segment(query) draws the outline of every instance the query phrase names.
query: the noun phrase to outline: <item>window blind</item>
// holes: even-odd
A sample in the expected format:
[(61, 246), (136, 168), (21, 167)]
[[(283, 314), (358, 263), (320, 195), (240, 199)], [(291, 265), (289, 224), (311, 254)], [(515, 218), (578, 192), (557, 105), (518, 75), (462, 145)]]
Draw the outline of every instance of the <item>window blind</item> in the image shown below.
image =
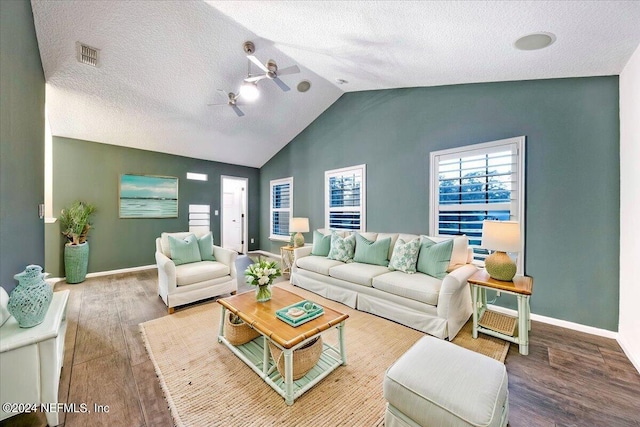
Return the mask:
[(487, 220), (513, 220), (521, 222), (523, 237), (524, 170), (523, 151), (524, 137), (520, 137), (438, 152), (432, 153), (431, 163), (432, 173), (432, 189), (431, 232), (437, 235), (467, 235), (476, 260), (481, 264), (489, 254), (487, 250), (480, 248), (482, 236), (482, 221)]
[(286, 179), (271, 181), (271, 238), (289, 238), (289, 226), (292, 214), (292, 194), (293, 178), (286, 178)]
[(325, 226), (330, 229), (341, 230), (364, 231), (365, 227), (364, 219), (365, 215), (365, 165), (330, 171), (325, 172), (326, 202), (326, 213)]

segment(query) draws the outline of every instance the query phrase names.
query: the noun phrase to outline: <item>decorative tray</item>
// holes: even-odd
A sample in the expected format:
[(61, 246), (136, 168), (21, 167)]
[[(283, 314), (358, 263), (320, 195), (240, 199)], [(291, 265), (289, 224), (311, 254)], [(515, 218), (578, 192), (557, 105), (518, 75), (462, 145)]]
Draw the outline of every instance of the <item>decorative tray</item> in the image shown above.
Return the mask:
[(320, 316), (324, 313), (323, 308), (314, 302), (308, 300), (304, 300), (285, 307), (276, 311), (276, 317), (281, 320), (290, 325), (296, 327)]

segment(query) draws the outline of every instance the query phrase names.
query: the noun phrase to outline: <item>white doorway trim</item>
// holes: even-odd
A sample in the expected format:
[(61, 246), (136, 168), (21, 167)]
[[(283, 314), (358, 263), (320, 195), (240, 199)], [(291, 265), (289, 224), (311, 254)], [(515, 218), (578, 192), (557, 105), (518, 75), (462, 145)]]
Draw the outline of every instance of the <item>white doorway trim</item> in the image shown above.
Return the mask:
[(221, 175), (220, 209), (221, 213), (220, 221), (221, 239), (221, 246), (224, 247), (225, 221), (224, 222), (225, 214), (224, 198), (225, 190), (225, 181), (229, 184), (241, 185), (243, 189), (243, 195), (241, 199), (242, 229), (242, 253), (246, 254), (248, 251), (248, 242), (249, 244), (248, 235), (248, 178), (244, 177)]

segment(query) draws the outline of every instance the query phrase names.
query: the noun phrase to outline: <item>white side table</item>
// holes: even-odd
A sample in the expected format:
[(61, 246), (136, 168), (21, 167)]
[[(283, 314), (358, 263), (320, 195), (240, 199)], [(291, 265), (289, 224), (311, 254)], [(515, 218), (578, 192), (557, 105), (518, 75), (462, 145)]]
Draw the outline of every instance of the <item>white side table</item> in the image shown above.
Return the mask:
[[(70, 291), (66, 290), (59, 292), (54, 292), (52, 301), (43, 323), (31, 328), (20, 328), (15, 318), (11, 317), (0, 329), (0, 394), (1, 403), (30, 404), (51, 404), (52, 409), (58, 402), (58, 392), (60, 376), (64, 355), (64, 341), (66, 329), (66, 310)], [(59, 424), (58, 411), (46, 412), (47, 423), (52, 427)], [(0, 413), (0, 420), (14, 416), (17, 412), (6, 413), (2, 407)], [(24, 408), (24, 405), (16, 405), (16, 408)], [(34, 410), (33, 406), (22, 410)]]
[(281, 257), (282, 273), (283, 275), (287, 274), (290, 276), (294, 260), (294, 247), (289, 245), (280, 247)]
[[(482, 269), (473, 274), (468, 281), (472, 288), (473, 314), (473, 325), (472, 334), (473, 338), (477, 338), (479, 332), (512, 342), (519, 345), (519, 352), (523, 355), (528, 355), (529, 349), (529, 340), (528, 333), (531, 329), (530, 312), (530, 297), (533, 291), (533, 278), (529, 276), (515, 276), (512, 281), (508, 282), (496, 280), (490, 277), (486, 270)], [(497, 291), (516, 296), (518, 307), (517, 324), (518, 332), (518, 336), (511, 336), (488, 327), (484, 327), (479, 324), (484, 314), (488, 314), (486, 292), (487, 289)]]

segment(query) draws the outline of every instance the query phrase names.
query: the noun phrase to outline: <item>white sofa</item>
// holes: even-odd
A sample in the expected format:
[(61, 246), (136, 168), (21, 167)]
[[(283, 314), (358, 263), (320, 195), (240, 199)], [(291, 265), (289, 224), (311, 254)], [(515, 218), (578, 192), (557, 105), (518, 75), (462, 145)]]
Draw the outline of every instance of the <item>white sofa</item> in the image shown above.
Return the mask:
[(158, 293), (168, 307), (168, 312), (172, 315), (175, 307), (213, 297), (225, 294), (234, 294), (237, 290), (237, 286), (235, 262), (237, 256), (237, 252), (213, 245), (213, 255), (216, 261), (200, 261), (176, 266), (172, 260), (168, 236), (171, 235), (179, 239), (183, 239), (190, 234), (200, 234), (196, 233), (183, 232), (181, 233), (162, 233), (161, 237), (156, 239), (156, 250), (155, 254), (158, 270)]
[[(472, 313), (471, 295), (467, 279), (478, 270), (472, 263), (473, 255), (466, 236), (454, 237), (453, 251), (447, 274), (442, 280), (419, 272), (409, 274), (399, 271), (391, 271), (385, 266), (365, 264), (355, 262), (349, 263), (333, 260), (320, 256), (311, 255), (312, 247), (306, 246), (294, 249), (294, 262), (290, 280), (292, 284), (316, 293), (326, 298), (340, 302), (350, 307), (389, 319), (440, 338), (452, 340), (470, 317)], [(390, 259), (395, 243), (399, 238), (406, 242), (421, 237), (417, 235), (396, 233), (367, 233), (360, 234), (370, 241), (374, 241), (391, 237), (391, 242), (388, 259)], [(447, 240), (447, 238), (424, 236), (436, 242)], [(326, 235), (326, 230), (318, 230)]]

